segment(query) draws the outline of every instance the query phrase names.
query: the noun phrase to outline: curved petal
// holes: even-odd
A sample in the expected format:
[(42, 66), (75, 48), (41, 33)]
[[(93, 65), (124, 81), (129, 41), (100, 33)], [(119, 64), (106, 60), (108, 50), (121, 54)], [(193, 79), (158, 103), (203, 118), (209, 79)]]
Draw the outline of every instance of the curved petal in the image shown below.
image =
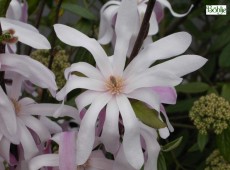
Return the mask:
[(79, 72), (83, 74), (88, 77), (93, 79), (104, 80), (104, 79), (99, 70), (91, 65), (87, 63), (83, 62), (77, 62), (79, 63), (75, 63), (70, 66), (70, 67), (65, 70), (64, 75), (65, 73), (65, 78), (68, 79), (69, 75), (73, 72)]
[[(126, 93), (129, 93), (139, 88), (148, 87), (161, 86), (165, 87), (169, 86), (175, 86), (181, 83), (182, 79), (177, 76), (174, 75), (169, 72), (163, 71), (157, 71), (153, 72), (152, 70), (150, 70), (145, 72), (142, 74), (137, 75), (139, 76), (132, 77), (128, 80), (126, 80), (127, 84), (124, 89), (125, 94)], [(152, 73), (150, 72), (152, 71)]]
[(197, 55), (184, 55), (180, 56), (170, 60), (157, 65), (149, 69), (154, 70), (161, 70), (168, 71), (172, 74), (177, 75), (175, 76), (181, 77), (198, 69), (204, 65), (207, 61), (207, 59)]
[(45, 142), (47, 140), (51, 138), (51, 136), (48, 129), (44, 126), (45, 125), (41, 123), (38, 119), (33, 117), (34, 116), (20, 116), (20, 119), (24, 122), (25, 126), (26, 126), (31, 129), (38, 135), (40, 140), (42, 141), (40, 142)]
[(98, 42), (94, 39), (88, 37), (82, 33), (77, 30), (67, 26), (60, 24), (55, 24), (54, 27), (54, 29), (56, 33), (58, 38), (63, 42), (72, 46), (80, 46), (85, 48), (89, 51), (90, 51), (93, 56), (95, 60), (97, 65), (101, 71), (102, 73), (106, 78), (111, 75), (112, 71), (112, 68), (110, 64), (107, 56), (105, 52)]
[(138, 26), (138, 19), (137, 2), (133, 0), (123, 0), (118, 11), (116, 23), (115, 27), (116, 39), (116, 43), (114, 49), (114, 62), (113, 66), (114, 72), (118, 75), (122, 75), (123, 70), (125, 65), (126, 57), (128, 51), (129, 45), (130, 40), (133, 34), (135, 34)]
[(84, 77), (80, 77), (73, 75), (71, 75), (68, 80), (65, 86), (57, 93), (56, 98), (59, 101), (64, 99), (67, 94), (71, 91), (75, 89), (80, 88), (91, 90), (100, 91), (106, 91), (105, 84), (103, 81), (101, 81), (89, 78)]
[(1, 98), (0, 103), (0, 113), (1, 113), (0, 115), (6, 128), (10, 135), (15, 135), (17, 131), (17, 127), (16, 116), (12, 103), (9, 99), (4, 92), (0, 86), (0, 94)]
[(160, 98), (160, 102), (162, 103), (169, 104), (176, 104), (177, 95), (176, 91), (174, 87), (162, 87), (158, 86), (160, 87), (152, 87), (152, 90), (156, 93), (157, 93)]
[(173, 10), (170, 3), (166, 0), (157, 0), (159, 3), (168, 8), (173, 16), (178, 17), (183, 17), (187, 15), (192, 9), (194, 6), (195, 5), (191, 5), (189, 9), (186, 13), (182, 14), (179, 14), (173, 11)]
[(95, 98), (101, 94), (101, 92), (88, 90), (82, 93), (78, 96), (77, 97), (75, 100), (75, 102), (79, 111), (82, 111), (82, 109), (89, 105), (93, 102)]
[(45, 166), (49, 166), (53, 167), (55, 166), (59, 166), (59, 155), (57, 154), (43, 154), (45, 155), (40, 155), (33, 158), (29, 161), (28, 166), (30, 170), (37, 170)]
[(20, 119), (18, 117), (18, 122), (20, 134), (20, 139), (22, 147), (23, 147), (24, 155), (25, 160), (31, 159), (32, 157), (36, 155), (39, 151), (31, 134), (29, 131)]
[(15, 31), (14, 37), (15, 36), (17, 36), (19, 41), (34, 48), (39, 49), (49, 49), (51, 48), (50, 44), (46, 38), (38, 32), (38, 30), (34, 27), (26, 23), (25, 23), (15, 20), (4, 18), (0, 18), (1, 25), (3, 30), (14, 29)]
[(1, 54), (1, 64), (5, 66), (1, 68), (1, 69), (5, 71), (13, 71), (18, 73), (22, 75), (32, 82), (34, 84), (40, 87), (44, 88), (48, 88), (52, 91), (50, 92), (53, 93), (57, 90), (57, 86), (55, 80), (55, 76), (51, 70), (50, 70), (45, 66), (39, 62), (35, 60), (30, 58), (29, 56), (13, 54)]
[(107, 105), (106, 109), (106, 113), (105, 120), (101, 136), (101, 140), (102, 142), (105, 146), (106, 150), (112, 153), (116, 153), (119, 147), (120, 141), (119, 129), (118, 125), (119, 121), (119, 111), (116, 100), (115, 98), (112, 98)]
[(28, 20), (28, 4), (26, 0), (24, 0), (22, 4), (21, 3), (22, 9), (22, 15), (20, 19), (21, 21), (26, 23)]
[(160, 100), (158, 95), (153, 92), (150, 88), (141, 88), (136, 90), (131, 92), (132, 93), (127, 94), (127, 97), (130, 98), (136, 99), (143, 102), (147, 104), (153, 108), (157, 111), (159, 112), (160, 110)]
[(92, 151), (95, 138), (95, 126), (98, 115), (101, 110), (108, 102), (110, 100), (112, 96), (108, 93), (103, 93), (95, 99), (87, 111), (85, 115), (82, 120), (78, 135), (77, 142), (77, 165), (81, 165), (85, 163), (89, 157), (91, 152)]
[(154, 6), (154, 10), (156, 17), (158, 23), (160, 23), (160, 22), (164, 17), (164, 10), (162, 5), (157, 1), (156, 2)]
[(170, 133), (168, 127), (166, 127), (158, 129), (159, 134), (162, 139), (167, 139), (169, 137)]
[(141, 146), (140, 139), (140, 130), (139, 123), (137, 119), (130, 103), (126, 96), (122, 95), (118, 95), (120, 96), (116, 96), (117, 104), (119, 108), (122, 118), (125, 130), (124, 136), (123, 139), (123, 143), (124, 151), (126, 158), (131, 165), (135, 168), (140, 170), (144, 162), (144, 159)]
[(40, 120), (48, 129), (51, 134), (54, 134), (62, 132), (62, 130), (61, 126), (60, 126), (55, 122), (44, 116), (42, 116), (41, 115)]
[(6, 13), (6, 17), (12, 19), (19, 20), (22, 14), (22, 12), (21, 5), (18, 0), (11, 0), (11, 1), (8, 8)]
[(167, 114), (163, 105), (161, 105), (160, 108), (160, 110), (164, 117), (166, 121), (166, 123), (171, 133), (172, 132), (174, 131), (174, 129), (169, 120)]
[(130, 76), (131, 75), (146, 69), (157, 60), (164, 59), (166, 59), (180, 54), (186, 51), (190, 44), (191, 44), (191, 39), (192, 41), (191, 35), (186, 32), (178, 32), (165, 37), (147, 46), (137, 55), (127, 67), (124, 72), (124, 76), (125, 78)]
[(19, 100), (19, 104), (23, 107), (27, 105), (34, 104), (36, 103), (34, 100), (28, 97), (25, 97)]

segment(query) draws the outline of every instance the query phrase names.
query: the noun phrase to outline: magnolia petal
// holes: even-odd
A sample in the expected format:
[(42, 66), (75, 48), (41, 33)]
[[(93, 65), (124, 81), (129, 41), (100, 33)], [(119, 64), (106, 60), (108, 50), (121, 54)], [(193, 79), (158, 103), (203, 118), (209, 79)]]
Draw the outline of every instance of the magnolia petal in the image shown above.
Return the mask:
[(85, 48), (89, 51), (90, 51), (94, 58), (98, 67), (106, 78), (107, 77), (112, 74), (112, 68), (110, 64), (107, 56), (105, 52), (98, 42), (94, 39), (88, 37), (82, 33), (77, 30), (67, 26), (60, 24), (55, 24), (54, 27), (54, 29), (56, 33), (58, 38), (63, 42), (72, 46), (80, 46)]
[(103, 80), (104, 79), (99, 70), (91, 65), (87, 63), (83, 62), (77, 62), (79, 63), (75, 63), (70, 66), (70, 67), (65, 70), (64, 75), (65, 73), (65, 78), (68, 79), (70, 73), (71, 74), (73, 72), (79, 72), (90, 78), (95, 79)]
[(19, 20), (22, 14), (22, 12), (21, 5), (18, 0), (11, 0), (11, 1), (8, 8), (6, 13), (6, 17), (12, 19)]
[(154, 10), (156, 17), (158, 23), (160, 23), (160, 22), (164, 17), (164, 10), (162, 5), (157, 1), (156, 2), (154, 6)]
[(118, 125), (119, 121), (119, 111), (116, 100), (115, 98), (112, 98), (107, 105), (106, 109), (106, 113), (105, 120), (102, 132), (101, 139), (102, 142), (105, 146), (106, 150), (112, 153), (116, 153), (119, 147), (120, 141), (119, 129)]
[(169, 72), (163, 71), (157, 71), (149, 70), (145, 72), (134, 77), (132, 77), (128, 80), (126, 80), (127, 84), (124, 89), (125, 94), (126, 93), (129, 93), (137, 89), (147, 87), (161, 86), (165, 87), (169, 86), (175, 86), (181, 83), (182, 79), (177, 76), (174, 75)]
[(22, 22), (27, 22), (28, 20), (28, 4), (26, 0), (24, 0), (22, 4), (21, 3), (22, 9), (22, 15), (20, 19)]
[(131, 92), (132, 93), (127, 94), (127, 97), (130, 98), (136, 99), (143, 102), (147, 104), (153, 108), (157, 111), (159, 112), (160, 110), (160, 103), (159, 96), (153, 92), (150, 88), (141, 88), (136, 90)]
[(14, 135), (15, 135), (17, 131), (17, 127), (16, 116), (12, 103), (9, 99), (4, 92), (0, 86), (0, 94), (1, 98), (0, 103), (0, 113), (1, 113), (0, 115), (9, 134), (13, 136)]
[(76, 168), (76, 149), (75, 151), (76, 145), (76, 133), (73, 131), (69, 131), (71, 132), (63, 132), (60, 139), (59, 150), (59, 156), (60, 154), (59, 161), (59, 169), (62, 170), (75, 170)]
[(1, 145), (0, 149), (0, 153), (1, 157), (3, 157), (6, 162), (10, 163), (10, 141), (9, 141), (5, 138), (3, 137), (0, 141), (0, 147)]
[(166, 0), (157, 0), (160, 4), (168, 8), (173, 16), (178, 17), (183, 17), (189, 14), (189, 13), (192, 9), (194, 6), (195, 5), (191, 5), (189, 9), (186, 13), (182, 14), (179, 14), (173, 11), (173, 10), (170, 3)]
[(55, 166), (59, 166), (59, 155), (57, 154), (43, 154), (45, 155), (40, 155), (33, 158), (29, 161), (28, 166), (30, 170), (37, 170), (45, 166), (51, 166), (51, 167)]
[(82, 111), (82, 109), (89, 105), (93, 102), (95, 98), (101, 94), (101, 92), (88, 90), (82, 93), (78, 96), (77, 97), (75, 100), (75, 102), (79, 111)]
[(117, 104), (119, 108), (122, 118), (125, 130), (124, 136), (123, 139), (123, 143), (124, 151), (126, 158), (131, 165), (135, 168), (140, 170), (144, 162), (144, 159), (140, 142), (140, 130), (139, 123), (137, 119), (130, 103), (126, 96), (122, 95), (116, 96)]
[(170, 133), (168, 128), (166, 127), (164, 128), (158, 129), (159, 134), (162, 139), (167, 139), (169, 137)]
[(171, 133), (172, 132), (174, 131), (174, 129), (169, 120), (164, 107), (162, 104), (160, 107), (160, 110), (164, 117), (165, 117), (166, 123)]
[(23, 125), (22, 119), (21, 121), (18, 117), (18, 122), (17, 120), (19, 127), (20, 139), (22, 147), (23, 147), (24, 155), (25, 160), (31, 159), (32, 157), (36, 155), (39, 151), (31, 134), (24, 124)]
[(35, 104), (36, 102), (32, 99), (28, 97), (25, 97), (19, 100), (19, 104), (23, 107), (24, 107), (31, 104)]
[(23, 55), (11, 54), (1, 54), (1, 62), (4, 67), (0, 68), (4, 71), (13, 71), (18, 73), (25, 77), (29, 80), (34, 84), (40, 87), (44, 88), (48, 88), (51, 92), (52, 93), (57, 90), (57, 86), (55, 80), (55, 76), (51, 70), (50, 70), (45, 66), (39, 62), (33, 59), (28, 56)]
[(15, 31), (15, 32), (14, 36), (18, 37), (18, 40), (23, 43), (37, 49), (49, 49), (51, 48), (50, 44), (46, 38), (38, 32), (38, 30), (34, 27), (26, 23), (25, 23), (15, 20), (4, 18), (0, 18), (1, 25), (3, 30), (14, 29)]
[(165, 37), (147, 46), (137, 55), (127, 67), (124, 72), (124, 77), (129, 77), (130, 75), (144, 70), (151, 66), (156, 60), (165, 59), (178, 55), (184, 52), (185, 52), (191, 43), (192, 37), (191, 39), (191, 35), (186, 32), (178, 32)]
[(42, 116), (41, 115), (40, 120), (48, 129), (51, 134), (54, 134), (62, 132), (62, 130), (61, 126), (60, 126), (55, 122), (44, 116)]
[(122, 75), (123, 70), (125, 65), (126, 57), (128, 51), (130, 39), (131, 39), (132, 35), (136, 33), (138, 25), (138, 19), (137, 2), (133, 0), (123, 0), (118, 10), (117, 18), (115, 27), (116, 39), (116, 43), (114, 49), (114, 62), (113, 66), (114, 72), (118, 75)]
[(157, 65), (149, 69), (154, 70), (161, 70), (168, 71), (172, 74), (177, 75), (175, 76), (181, 77), (198, 69), (202, 67), (207, 61), (207, 59), (197, 55), (184, 55), (180, 56), (165, 62)]
[(92, 170), (111, 170), (113, 165), (113, 160), (111, 160), (104, 158), (95, 157), (91, 157), (90, 160), (90, 166), (92, 166)]
[(38, 136), (41, 141), (41, 142), (45, 142), (47, 140), (51, 138), (51, 136), (49, 132), (49, 131), (46, 126), (43, 126), (45, 125), (41, 123), (38, 119), (33, 117), (34, 116), (20, 116), (20, 119), (24, 122), (25, 126), (26, 126), (34, 131)]
[(156, 93), (157, 93), (160, 98), (160, 102), (162, 103), (169, 104), (176, 104), (177, 95), (176, 91), (174, 87), (152, 87), (152, 90)]
[(68, 80), (65, 86), (57, 93), (56, 98), (59, 101), (64, 99), (67, 94), (71, 91), (75, 89), (80, 88), (91, 90), (100, 91), (105, 91), (105, 83), (102, 81), (101, 81), (94, 79), (84, 77), (80, 77), (73, 75), (71, 75)]
[(77, 142), (77, 165), (81, 165), (85, 163), (89, 157), (91, 152), (92, 151), (95, 138), (95, 126), (98, 115), (101, 110), (108, 102), (111, 98), (111, 95), (108, 93), (103, 93), (95, 99), (87, 111), (85, 115), (82, 120), (78, 135)]

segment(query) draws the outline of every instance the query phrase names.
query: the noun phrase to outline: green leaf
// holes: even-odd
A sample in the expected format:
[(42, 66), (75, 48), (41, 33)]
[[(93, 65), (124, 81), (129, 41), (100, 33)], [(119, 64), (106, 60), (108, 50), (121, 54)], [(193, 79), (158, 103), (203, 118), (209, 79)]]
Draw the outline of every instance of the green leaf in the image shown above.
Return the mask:
[(224, 84), (222, 88), (221, 95), (223, 97), (230, 102), (230, 84)]
[(92, 32), (92, 28), (93, 26), (92, 22), (91, 22), (88, 20), (83, 18), (79, 20), (76, 25), (75, 28), (83, 33), (87, 35)]
[(166, 144), (167, 145), (162, 146), (162, 151), (167, 152), (168, 152), (176, 148), (181, 144), (183, 137), (184, 136), (182, 136), (178, 138), (173, 141)]
[(223, 50), (220, 55), (219, 58), (219, 66), (223, 68), (225, 68), (230, 67), (230, 61), (229, 63), (230, 59), (230, 42)]
[(198, 93), (207, 91), (209, 89), (209, 85), (205, 83), (201, 82), (191, 82), (193, 83), (182, 84), (177, 86), (176, 88), (177, 92), (188, 93)]
[(158, 157), (157, 168), (159, 170), (167, 170), (166, 163), (164, 156), (162, 152), (161, 151)]
[(205, 135), (198, 133), (197, 140), (198, 146), (201, 152), (202, 151), (203, 151), (207, 143), (209, 138), (208, 139), (208, 135)]
[(12, 0), (0, 0), (0, 17), (5, 17), (6, 13), (6, 12), (11, 1)]
[(216, 138), (217, 142), (217, 146), (221, 154), (225, 159), (225, 160), (230, 161), (230, 128), (227, 128), (227, 129), (223, 131), (219, 136), (218, 134)]
[(62, 6), (62, 8), (71, 12), (84, 18), (91, 20), (96, 20), (96, 18), (93, 13), (92, 13), (87, 9), (75, 4), (69, 3), (63, 3)]
[(192, 99), (188, 99), (180, 101), (178, 101), (176, 105), (171, 105), (166, 107), (166, 111), (169, 113), (184, 112), (186, 112), (190, 110), (193, 105), (194, 101), (198, 99), (192, 98)]
[(218, 50), (222, 50), (223, 47), (230, 42), (230, 35), (229, 37), (230, 33), (230, 28), (226, 29), (226, 30), (221, 32), (217, 37), (212, 44), (210, 48), (210, 51), (211, 53)]
[(166, 127), (166, 124), (163, 122), (158, 118), (158, 114), (155, 110), (151, 109), (141, 102), (132, 102), (132, 106), (134, 111), (136, 115), (140, 120), (141, 121), (145, 124), (149, 126), (157, 129)]

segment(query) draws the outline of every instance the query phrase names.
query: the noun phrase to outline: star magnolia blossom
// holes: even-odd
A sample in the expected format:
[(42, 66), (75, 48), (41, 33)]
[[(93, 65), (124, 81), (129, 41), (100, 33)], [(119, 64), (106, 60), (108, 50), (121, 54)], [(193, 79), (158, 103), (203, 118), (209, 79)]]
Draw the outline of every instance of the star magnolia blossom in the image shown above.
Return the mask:
[(107, 170), (112, 169), (113, 163), (113, 161), (105, 158), (104, 154), (99, 150), (93, 151), (86, 163), (83, 165), (78, 165), (77, 167), (76, 160), (76, 132), (71, 131), (73, 132), (66, 132), (60, 133), (56, 135), (52, 138), (59, 146), (59, 154), (46, 154), (37, 156), (31, 159), (28, 164), (29, 170), (37, 170), (45, 166), (54, 167), (58, 167), (58, 170), (67, 170), (65, 169), (72, 170)]
[[(140, 169), (144, 162), (140, 141), (140, 126), (128, 98), (139, 100), (147, 104), (156, 110), (160, 112), (160, 102), (159, 97), (151, 88), (155, 86), (170, 87), (178, 85), (183, 80), (180, 77), (198, 69), (206, 63), (206, 59), (196, 55), (183, 55), (157, 65), (150, 67), (156, 60), (163, 59), (167, 59), (182, 53), (188, 48), (191, 42), (191, 36), (185, 32), (181, 32), (170, 35), (145, 47), (128, 66), (124, 69), (130, 39), (132, 36), (137, 22), (136, 3), (132, 0), (124, 0), (119, 9), (115, 29), (117, 38), (112, 62), (110, 62), (108, 57), (103, 49), (97, 41), (88, 37), (80, 32), (74, 29), (64, 25), (58, 24), (54, 26), (58, 38), (65, 43), (74, 46), (80, 46), (85, 48), (91, 52), (96, 62), (97, 67), (93, 67), (87, 63), (81, 62), (72, 65), (65, 72), (65, 77), (69, 79), (66, 84), (56, 96), (58, 100), (63, 100), (68, 93), (74, 89), (81, 88), (88, 89), (76, 98), (76, 103), (80, 112), (86, 105), (91, 105), (85, 114), (82, 120), (78, 136), (77, 145), (77, 152), (78, 164), (84, 164), (87, 160), (92, 150), (95, 137), (95, 126), (99, 112), (106, 106), (106, 118), (102, 133), (106, 136), (109, 141), (113, 138), (115, 143), (119, 138), (118, 122), (120, 113), (122, 118), (125, 130), (123, 140), (124, 153), (129, 163), (136, 169)], [(87, 77), (81, 77), (70, 74), (73, 72), (79, 72)]]
[[(100, 23), (98, 41), (102, 44), (107, 44), (112, 41), (113, 37), (115, 36), (114, 31), (114, 26), (116, 22), (116, 16), (121, 5), (121, 1), (110, 0), (105, 4), (104, 4), (100, 12)], [(158, 32), (159, 28), (158, 27), (158, 22), (163, 18), (164, 12), (163, 14), (163, 9), (164, 7), (168, 8), (173, 16), (177, 17), (181, 17), (185, 16), (189, 13), (193, 6), (193, 4), (190, 8), (185, 14), (179, 14), (173, 11), (173, 10), (170, 4), (167, 0), (157, 0), (154, 7), (154, 10), (151, 16), (150, 21), (150, 26), (148, 34), (150, 36), (154, 35)], [(148, 0), (136, 0), (137, 6), (136, 11), (138, 14), (139, 18), (138, 23), (136, 26), (136, 34), (137, 36), (137, 31), (139, 31), (140, 25), (147, 7), (147, 4)], [(135, 37), (133, 37), (133, 42), (131, 38), (131, 47), (135, 41)], [(147, 38), (145, 42), (152, 42), (151, 38)]]

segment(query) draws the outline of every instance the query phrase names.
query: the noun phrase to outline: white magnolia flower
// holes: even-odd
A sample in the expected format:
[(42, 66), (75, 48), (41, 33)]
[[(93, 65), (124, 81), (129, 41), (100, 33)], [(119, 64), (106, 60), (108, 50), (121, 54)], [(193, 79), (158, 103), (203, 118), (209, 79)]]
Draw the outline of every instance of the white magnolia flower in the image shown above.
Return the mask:
[[(56, 96), (58, 100), (63, 100), (68, 93), (74, 89), (81, 88), (88, 89), (76, 98), (76, 103), (80, 112), (86, 106), (91, 105), (82, 120), (78, 136), (77, 149), (78, 164), (84, 164), (87, 160), (92, 150), (95, 137), (95, 126), (99, 112), (106, 106), (106, 118), (102, 134), (108, 137), (103, 141), (106, 146), (116, 144), (119, 137), (118, 124), (120, 112), (122, 118), (125, 130), (123, 140), (124, 152), (127, 159), (131, 165), (137, 169), (140, 169), (144, 162), (140, 141), (140, 129), (139, 124), (128, 98), (139, 100), (147, 104), (159, 112), (160, 108), (160, 101), (158, 95), (152, 91), (151, 87), (160, 86), (172, 87), (178, 85), (182, 80), (182, 76), (196, 70), (205, 64), (206, 59), (196, 55), (183, 55), (157, 65), (150, 67), (156, 60), (171, 58), (184, 52), (189, 46), (191, 42), (191, 36), (185, 32), (181, 32), (170, 35), (149, 45), (141, 51), (131, 63), (124, 69), (130, 39), (132, 36), (134, 27), (137, 22), (137, 14), (135, 10), (136, 2), (131, 0), (124, 0), (118, 12), (117, 20), (115, 29), (117, 37), (112, 64), (109, 60), (109, 58), (96, 40), (90, 38), (78, 31), (65, 25), (57, 24), (54, 26), (56, 33), (60, 40), (67, 44), (74, 46), (80, 46), (85, 48), (91, 52), (96, 62), (97, 67), (93, 67), (87, 63), (81, 62), (74, 64), (65, 71), (65, 75), (68, 80), (66, 84), (60, 92)], [(70, 74), (75, 71), (81, 73), (87, 77), (81, 77)]]

